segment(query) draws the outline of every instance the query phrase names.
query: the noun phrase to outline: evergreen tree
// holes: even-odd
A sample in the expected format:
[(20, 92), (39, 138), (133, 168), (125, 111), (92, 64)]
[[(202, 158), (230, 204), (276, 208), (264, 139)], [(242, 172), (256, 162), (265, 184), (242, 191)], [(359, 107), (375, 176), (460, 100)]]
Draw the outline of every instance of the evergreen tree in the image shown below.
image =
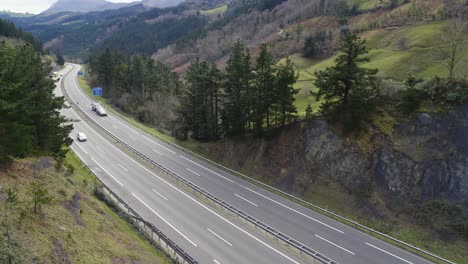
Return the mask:
[(308, 104), (305, 110), (305, 115), (306, 119), (311, 119), (313, 116), (313, 110), (310, 104)]
[(114, 78), (114, 66), (115, 68), (114, 60), (114, 56), (108, 48), (102, 55), (97, 58), (97, 61), (93, 68), (97, 68), (98, 76), (99, 81), (103, 84), (106, 91), (105, 95), (110, 97), (115, 94), (113, 90)]
[(308, 37), (307, 37), (304, 42), (304, 47), (303, 51), (304, 57), (309, 58), (315, 58), (318, 52), (316, 43), (315, 39), (312, 35)]
[(225, 105), (223, 113), (223, 126), (227, 135), (232, 136), (243, 135), (248, 121), (250, 102), (248, 96), (250, 88), (251, 79), (250, 56), (244, 47), (244, 45), (238, 40), (231, 49), (231, 53), (225, 71)]
[(177, 103), (177, 98), (179, 91), (180, 83), (178, 75), (174, 73), (165, 65), (159, 62), (155, 62), (150, 57), (139, 55), (124, 55), (116, 51), (107, 50), (106, 52), (92, 56), (90, 59), (90, 65), (96, 81), (95, 85), (104, 87), (105, 91), (104, 95), (116, 106), (120, 108), (127, 113), (134, 116), (139, 120), (148, 124), (155, 125), (159, 128), (172, 131), (177, 124), (174, 119)]
[(285, 126), (286, 122), (290, 122), (295, 118), (297, 114), (297, 110), (294, 104), (295, 100), (295, 96), (299, 91), (293, 87), (299, 77), (298, 73), (294, 72), (294, 65), (290, 58), (288, 57), (285, 64), (278, 66), (277, 74), (276, 79), (276, 94), (275, 98), (277, 98), (275, 104), (277, 105), (280, 112), (280, 121), (282, 126)]
[(182, 113), (186, 128), (193, 133), (193, 137), (197, 139), (211, 140), (219, 138), (219, 116), (218, 118), (220, 99), (219, 101), (220, 81), (220, 72), (214, 65), (212, 66), (205, 62), (201, 62), (197, 59), (189, 68), (186, 75), (187, 85), (187, 89), (186, 94), (182, 101)]
[(34, 48), (36, 52), (42, 52), (42, 44), (34, 38), (32, 34), (28, 32), (24, 32), (23, 30), (16, 28), (16, 26), (11, 22), (6, 20), (0, 19), (0, 36), (4, 36), (23, 40), (28, 43)]
[(68, 146), (72, 141), (69, 137), (72, 127), (71, 125), (64, 125), (67, 121), (59, 112), (64, 102), (63, 98), (55, 97), (53, 93), (55, 86), (53, 82), (49, 77), (50, 68), (43, 63), (39, 55), (30, 45), (13, 47), (3, 42), (0, 46), (0, 94), (0, 166), (8, 164), (12, 156), (21, 158), (31, 155), (53, 155), (59, 158), (63, 157), (65, 153), (63, 146)]
[(57, 54), (57, 63), (61, 66), (63, 66), (65, 64), (65, 60), (63, 56), (61, 54)]
[(376, 90), (375, 76), (378, 71), (377, 69), (369, 69), (361, 67), (360, 63), (369, 61), (369, 58), (363, 56), (368, 52), (365, 41), (349, 31), (344, 31), (341, 36), (339, 49), (340, 53), (335, 61), (336, 65), (315, 73), (316, 77), (315, 85), (319, 90), (316, 96), (316, 100), (325, 99), (321, 106), (321, 111), (333, 121), (340, 121), (349, 129), (357, 128), (361, 126), (361, 121), (367, 117), (374, 107), (373, 99), (376, 97)]
[(252, 117), (254, 125), (254, 133), (260, 136), (263, 132), (263, 123), (265, 122), (267, 127), (270, 127), (271, 114), (273, 103), (277, 94), (275, 94), (275, 69), (273, 66), (273, 58), (266, 45), (262, 44), (260, 48), (260, 52), (256, 60), (254, 86), (254, 92), (253, 92), (256, 103), (252, 110)]

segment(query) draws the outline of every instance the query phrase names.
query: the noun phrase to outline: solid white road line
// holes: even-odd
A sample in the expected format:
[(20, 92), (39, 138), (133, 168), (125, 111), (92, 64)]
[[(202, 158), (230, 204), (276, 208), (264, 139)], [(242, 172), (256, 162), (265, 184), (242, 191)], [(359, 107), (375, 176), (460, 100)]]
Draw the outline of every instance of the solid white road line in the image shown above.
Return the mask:
[(223, 176), (203, 166), (185, 157), (181, 155), (178, 155), (182, 158), (202, 168), (222, 178), (230, 182), (234, 183), (234, 181), (230, 180), (230, 179)]
[(156, 190), (152, 189), (153, 193), (154, 192), (165, 200), (168, 201), (168, 199), (158, 192)]
[(150, 141), (153, 141), (151, 139), (142, 134), (141, 137), (142, 137)]
[(337, 247), (353, 255), (355, 255), (355, 253), (353, 253), (353, 252), (342, 247), (322, 237), (316, 234), (315, 235), (315, 236), (323, 240), (328, 243)]
[(102, 149), (98, 146), (95, 147), (99, 148), (97, 149), (104, 153), (104, 150)]
[(237, 194), (234, 194), (234, 195), (243, 200), (257, 207), (258, 205), (252, 202), (241, 196)]
[[(164, 146), (149, 139), (149, 140), (153, 142), (153, 143), (166, 150), (174, 154), (176, 153), (172, 150)], [(146, 138), (148, 139), (149, 138), (145, 137)]]
[(91, 160), (93, 160), (93, 163), (94, 161), (97, 166), (98, 166), (105, 172), (113, 179), (119, 184), (123, 187), (124, 185), (112, 175), (104, 168), (93, 158), (91, 156)]
[(76, 143), (77, 146), (87, 155), (89, 154), (84, 150), (85, 149), (80, 146), (80, 143)]
[(218, 264), (222, 264), (219, 262), (215, 259), (213, 259), (214, 263)]
[[(143, 166), (143, 165), (132, 159), (131, 159), (133, 162), (151, 174), (156, 178), (168, 185), (186, 197), (216, 216), (230, 225), (241, 232), (250, 237), (259, 243), (263, 245), (278, 254), (292, 262), (296, 264), (300, 264), (298, 262), (281, 252), (271, 246), (253, 235), (236, 225), (206, 206), (197, 200), (187, 194), (173, 185), (167, 181), (158, 176), (147, 168)], [(128, 157), (128, 156), (121, 151), (115, 147), (116, 149), (124, 155)]]
[(202, 176), (201, 175), (195, 172), (188, 168), (185, 169), (187, 170), (198, 176)]
[(232, 244), (230, 243), (219, 235), (213, 231), (211, 229), (207, 228), (208, 231), (214, 235), (227, 244), (232, 247)]
[(414, 264), (413, 263), (400, 257), (393, 254), (382, 249), (378, 247), (373, 245), (366, 242), (367, 245), (372, 247), (380, 251), (392, 256), (405, 262), (410, 264)]
[(135, 138), (131, 136), (129, 136), (132, 140), (137, 141), (136, 138)]
[(149, 141), (150, 141), (155, 144), (164, 149), (174, 154), (176, 153), (172, 150), (162, 145), (147, 137), (143, 135), (141, 135), (141, 136)]
[[(95, 132), (97, 136), (101, 138), (104, 142), (108, 142), (111, 147), (112, 147), (133, 162), (151, 174), (156, 178), (160, 180), (168, 185), (177, 191), (213, 214), (246, 235), (283, 257), (296, 264), (300, 263), (281, 252), (256, 237), (238, 226), (228, 220), (212, 210), (182, 191), (171, 184), (154, 173), (132, 158), (131, 158), (115, 146), (101, 136), (99, 133)], [(93, 131), (94, 131), (85, 121), (84, 123), (85, 125)], [(77, 115), (75, 111), (75, 115)]]
[(129, 171), (123, 166), (124, 165), (119, 164), (117, 165), (120, 167), (127, 172)]
[[(79, 153), (75, 150), (74, 151), (74, 152), (83, 163), (84, 163), (84, 160)], [(73, 147), (72, 145), (72, 149), (73, 151)]]
[(160, 155), (163, 155), (161, 153), (154, 149), (152, 149), (152, 151)]
[(130, 193), (138, 200), (150, 210), (157, 216), (162, 220), (174, 230), (189, 242), (194, 246), (197, 247), (197, 244), (196, 244), (180, 231), (171, 224), (165, 219), (161, 216), (154, 210), (146, 204), (146, 203), (133, 193)]
[(323, 225), (340, 233), (344, 233), (344, 232), (327, 224), (320, 221), (297, 210), (287, 206), (270, 198), (251, 189), (242, 185), (239, 185), (246, 189), (260, 196), (277, 204), (294, 212), (303, 216), (307, 218)]
[(140, 133), (139, 132), (124, 124), (123, 122), (119, 121), (118, 121), (120, 124), (131, 130), (137, 134), (140, 135)]

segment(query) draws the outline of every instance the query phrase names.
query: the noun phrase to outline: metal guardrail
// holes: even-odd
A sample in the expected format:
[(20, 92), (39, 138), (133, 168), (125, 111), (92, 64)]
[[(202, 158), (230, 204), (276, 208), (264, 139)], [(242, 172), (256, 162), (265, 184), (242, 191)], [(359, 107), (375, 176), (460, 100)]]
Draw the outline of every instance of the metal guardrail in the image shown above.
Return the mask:
[[(108, 130), (99, 124), (78, 106), (77, 107), (78, 109), (84, 116), (88, 120), (101, 130), (108, 136), (128, 149), (154, 167), (166, 173), (198, 193), (201, 194), (226, 209), (261, 229), (267, 233), (291, 246), (301, 252), (310, 256), (321, 263), (328, 264), (340, 264), (319, 252), (282, 233), (231, 205), (220, 199), (191, 182), (180, 176), (148, 157), (113, 134)], [(64, 95), (68, 98), (70, 103), (74, 104), (65, 89), (62, 82), (62, 88)]]
[(318, 210), (326, 215), (330, 215), (339, 219), (346, 223), (350, 224), (363, 229), (367, 231), (386, 238), (396, 243), (409, 248), (422, 254), (433, 258), (448, 264), (456, 264), (456, 263), (441, 257), (425, 250), (400, 240), (381, 232), (366, 226), (355, 221), (347, 218), (320, 206), (309, 202), (276, 188), (255, 179), (222, 165), (215, 162), (203, 156), (181, 146), (167, 140), (159, 138), (159, 139), (172, 146), (208, 162), (215, 166), (223, 169), (233, 173), (249, 181), (255, 182), (257, 184), (267, 189), (272, 190), (293, 200), (307, 205)]
[(159, 239), (161, 240), (174, 251), (176, 256), (182, 256), (182, 264), (198, 264), (198, 262), (168, 237), (164, 233), (151, 223), (145, 220), (134, 210), (114, 192), (102, 181), (98, 177), (86, 164), (85, 165), (93, 174), (100, 183), (113, 198), (117, 200), (118, 204), (122, 204), (127, 210), (127, 214), (132, 218), (139, 223), (143, 223), (144, 228), (150, 230), (152, 234), (156, 234)]
[[(83, 114), (85, 118), (98, 128), (102, 130), (105, 134), (128, 149), (141, 158), (155, 167), (171, 176), (185, 185), (223, 207), (231, 212), (256, 226), (276, 238), (282, 241), (301, 252), (306, 254), (323, 264), (339, 264), (339, 263), (329, 258), (323, 254), (293, 239), (262, 222), (238, 209), (236, 207), (232, 206), (201, 188), (195, 184), (176, 174), (137, 150), (109, 131), (98, 123), (78, 106), (77, 105), (78, 110)], [(68, 98), (70, 103), (74, 104), (65, 89), (62, 82), (62, 88), (64, 95)]]
[[(163, 138), (158, 137), (158, 139), (173, 147), (174, 147), (193, 156), (195, 156), (217, 167), (235, 174), (262, 187), (276, 192), (289, 198), (294, 201), (305, 204), (311, 207), (316, 209), (326, 215), (330, 215), (339, 219), (346, 223), (350, 224), (363, 229), (371, 233), (384, 237), (389, 240), (406, 247), (411, 249), (422, 254), (433, 258), (445, 263), (452, 264), (456, 264), (456, 263), (434, 254), (430, 252), (398, 239), (386, 234), (366, 226), (355, 221), (340, 215), (334, 212), (322, 207), (307, 201), (281, 190), (259, 181), (232, 169), (222, 165), (203, 156), (183, 147), (179, 145), (169, 141)], [(303, 80), (306, 81), (312, 81), (310, 80)]]
[[(137, 221), (143, 223), (143, 226), (151, 231), (152, 234), (156, 234), (159, 239), (161, 240), (174, 251), (174, 253), (182, 258), (182, 264), (196, 264), (200, 263), (196, 260), (180, 247), (153, 224), (145, 220), (134, 210), (102, 181), (87, 165), (83, 163), (105, 189), (118, 203), (123, 205), (127, 210), (128, 215), (133, 218)], [(59, 81), (61, 82), (61, 88), (63, 93), (70, 103), (72, 103), (71, 99), (68, 94), (64, 88), (63, 81)]]

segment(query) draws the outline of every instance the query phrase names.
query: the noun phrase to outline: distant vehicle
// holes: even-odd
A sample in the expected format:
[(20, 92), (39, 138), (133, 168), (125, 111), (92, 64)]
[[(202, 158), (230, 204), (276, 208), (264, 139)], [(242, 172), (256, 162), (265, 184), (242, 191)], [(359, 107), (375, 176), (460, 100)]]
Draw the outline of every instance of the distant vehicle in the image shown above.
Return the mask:
[(95, 111), (96, 111), (98, 107), (102, 107), (102, 105), (101, 104), (97, 102), (94, 102), (90, 105), (92, 105), (92, 110)]
[(98, 106), (96, 109), (96, 113), (97, 113), (101, 116), (107, 116), (107, 113), (103, 106)]
[(68, 101), (64, 101), (64, 104), (63, 104), (65, 108), (71, 108), (71, 106), (69, 102)]
[(87, 137), (86, 136), (83, 132), (79, 132), (77, 135), (77, 137), (78, 141), (83, 142), (87, 141)]

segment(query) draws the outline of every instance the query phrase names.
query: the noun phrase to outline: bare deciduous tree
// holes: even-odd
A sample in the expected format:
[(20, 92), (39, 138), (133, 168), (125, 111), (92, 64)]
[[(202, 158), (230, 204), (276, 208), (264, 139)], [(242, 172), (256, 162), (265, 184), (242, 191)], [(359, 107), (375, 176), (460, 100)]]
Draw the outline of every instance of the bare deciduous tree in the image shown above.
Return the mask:
[(448, 79), (451, 83), (455, 78), (458, 70), (458, 66), (460, 62), (463, 58), (465, 49), (467, 48), (468, 41), (465, 37), (468, 32), (468, 23), (464, 21), (460, 20), (452, 20), (445, 28), (444, 26), (443, 33), (441, 39), (441, 44), (440, 48), (441, 52), (441, 59), (440, 61), (448, 71)]

